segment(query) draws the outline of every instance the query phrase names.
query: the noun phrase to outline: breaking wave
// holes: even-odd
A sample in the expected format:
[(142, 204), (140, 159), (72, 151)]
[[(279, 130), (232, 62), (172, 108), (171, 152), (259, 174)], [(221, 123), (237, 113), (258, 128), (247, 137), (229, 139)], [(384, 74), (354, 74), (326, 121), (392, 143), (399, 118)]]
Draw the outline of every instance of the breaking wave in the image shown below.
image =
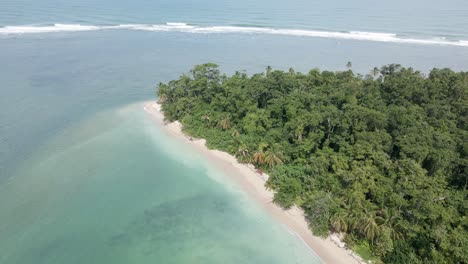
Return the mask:
[(463, 40), (455, 41), (451, 41), (444, 38), (423, 39), (411, 38), (404, 38), (392, 33), (382, 33), (355, 31), (345, 32), (338, 32), (322, 31), (299, 29), (290, 29), (255, 27), (229, 26), (201, 26), (191, 25), (184, 23), (168, 23), (159, 25), (141, 24), (127, 24), (108, 26), (87, 25), (73, 24), (56, 24), (48, 26), (10, 26), (0, 27), (0, 35), (16, 35), (38, 33), (71, 32), (93, 31), (102, 30), (135, 30), (159, 32), (180, 32), (191, 33), (208, 34), (219, 33), (258, 34), (282, 35), (304, 37), (312, 37), (338, 39), (346, 39), (366, 41), (401, 43), (435, 45), (447, 45), (468, 47), (468, 41)]

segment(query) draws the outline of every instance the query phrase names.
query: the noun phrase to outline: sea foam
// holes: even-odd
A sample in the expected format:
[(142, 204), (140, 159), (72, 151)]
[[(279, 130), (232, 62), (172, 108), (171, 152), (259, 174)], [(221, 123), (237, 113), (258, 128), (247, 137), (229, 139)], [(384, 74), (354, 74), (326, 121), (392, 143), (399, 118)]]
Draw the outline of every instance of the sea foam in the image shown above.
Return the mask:
[(126, 24), (107, 26), (72, 24), (56, 24), (49, 26), (12, 26), (0, 27), (0, 35), (16, 35), (38, 33), (71, 32), (106, 30), (135, 30), (159, 32), (177, 32), (207, 34), (222, 33), (253, 34), (261, 34), (282, 35), (302, 37), (312, 37), (338, 39), (347, 39), (365, 41), (400, 43), (431, 45), (444, 45), (468, 47), (468, 41), (465, 40), (453, 41), (448, 40), (442, 37), (429, 39), (413, 38), (404, 38), (392, 33), (384, 33), (356, 31), (343, 32), (323, 31), (300, 29), (288, 29), (274, 28), (252, 27), (230, 26), (199, 26), (176, 22), (169, 22), (164, 24), (158, 24), (154, 25), (148, 24)]
[(81, 31), (93, 31), (98, 30), (102, 27), (96, 26), (91, 26), (75, 24), (55, 24), (51, 26), (12, 26), (0, 27), (0, 34), (5, 35), (21, 34), (40, 33), (66, 32)]

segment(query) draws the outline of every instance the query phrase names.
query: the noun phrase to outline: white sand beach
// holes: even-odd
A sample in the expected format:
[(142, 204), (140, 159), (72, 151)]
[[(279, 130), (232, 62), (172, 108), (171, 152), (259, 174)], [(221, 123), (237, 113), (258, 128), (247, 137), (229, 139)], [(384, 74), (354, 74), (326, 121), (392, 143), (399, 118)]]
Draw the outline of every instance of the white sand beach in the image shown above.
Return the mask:
[(176, 122), (165, 124), (164, 117), (159, 104), (155, 102), (148, 102), (143, 105), (145, 110), (151, 117), (156, 125), (160, 126), (170, 136), (186, 142), (213, 164), (223, 171), (237, 183), (239, 184), (244, 191), (254, 199), (282, 224), (306, 243), (320, 258), (324, 263), (351, 264), (364, 262), (351, 251), (345, 247), (335, 234), (325, 239), (313, 235), (309, 228), (302, 209), (295, 207), (286, 211), (272, 202), (274, 192), (269, 190), (264, 187), (265, 181), (264, 177), (255, 172), (253, 166), (239, 163), (234, 156), (222, 151), (208, 149), (205, 145), (205, 139), (196, 139), (190, 140), (187, 136), (183, 134), (181, 124)]

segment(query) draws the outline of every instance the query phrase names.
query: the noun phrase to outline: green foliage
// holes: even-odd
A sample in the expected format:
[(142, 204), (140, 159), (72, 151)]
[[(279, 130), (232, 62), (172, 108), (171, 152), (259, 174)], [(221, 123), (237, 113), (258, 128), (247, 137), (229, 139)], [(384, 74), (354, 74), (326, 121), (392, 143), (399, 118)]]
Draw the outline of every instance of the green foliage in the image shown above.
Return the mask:
[(331, 217), (337, 209), (336, 204), (332, 197), (331, 193), (326, 193), (322, 191), (311, 193), (304, 202), (302, 206), (306, 214), (306, 217), (308, 221), (313, 233), (319, 236), (326, 237), (329, 232), (330, 226), (329, 222)]
[(283, 207), (287, 209), (294, 205), (294, 204), (302, 189), (300, 181), (294, 178), (285, 178), (281, 185), (279, 186), (281, 186), (277, 191), (277, 193), (275, 193), (273, 201)]
[(391, 230), (387, 227), (382, 227), (376, 239), (374, 247), (374, 254), (375, 254), (380, 257), (384, 256), (393, 251), (393, 241), (391, 237)]
[(371, 247), (367, 241), (360, 241), (358, 244), (354, 245), (353, 250), (355, 252), (363, 259), (367, 261), (374, 261), (378, 260), (373, 254)]
[(394, 242), (394, 247), (393, 251), (389, 254), (388, 254), (382, 259), (385, 263), (392, 264), (414, 264), (423, 263), (423, 262), (416, 254), (415, 250), (411, 247), (407, 241), (402, 240), (398, 240)]
[(228, 77), (221, 74), (215, 64), (198, 65), (177, 80), (159, 85), (157, 93), (167, 121), (180, 120), (186, 132), (196, 137), (206, 138), (209, 147), (226, 151), (236, 156), (241, 162), (254, 164), (258, 168), (270, 174), (267, 186), (275, 191), (274, 201), (286, 209), (296, 204), (304, 209), (314, 234), (326, 236), (330, 230), (347, 233), (357, 245), (357, 250), (371, 258), (379, 258), (387, 263), (468, 263), (468, 225), (466, 220), (468, 175), (468, 73), (435, 68), (426, 76), (417, 71), (394, 64), (372, 69), (371, 74), (365, 77), (353, 73), (349, 62), (347, 71), (335, 72), (312, 70), (305, 74), (290, 69), (286, 72), (276, 71), (269, 67), (262, 73), (251, 76), (238, 72)]

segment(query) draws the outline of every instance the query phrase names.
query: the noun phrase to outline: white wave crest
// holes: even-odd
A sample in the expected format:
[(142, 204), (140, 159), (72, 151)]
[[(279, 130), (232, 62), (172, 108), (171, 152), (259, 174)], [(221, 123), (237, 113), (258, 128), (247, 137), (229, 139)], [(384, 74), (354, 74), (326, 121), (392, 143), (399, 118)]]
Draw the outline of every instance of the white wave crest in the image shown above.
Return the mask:
[(167, 26), (182, 27), (188, 27), (188, 24), (179, 22), (167, 22), (166, 24)]
[(5, 35), (21, 34), (36, 33), (45, 33), (62, 32), (85, 31), (92, 31), (101, 29), (97, 26), (88, 26), (76, 24), (55, 24), (51, 26), (8, 26), (0, 28), (0, 34)]
[(282, 29), (255, 27), (225, 26), (196, 26), (178, 22), (167, 22), (169, 23), (156, 25), (144, 24), (126, 24), (110, 26), (102, 26), (71, 24), (55, 24), (51, 26), (12, 26), (0, 27), (0, 35), (15, 35), (37, 33), (69, 32), (82, 31), (113, 30), (137, 30), (159, 32), (178, 32), (206, 34), (221, 33), (256, 34), (265, 34), (325, 38), (383, 42), (402, 43), (432, 45), (444, 45), (468, 47), (468, 41), (463, 40), (457, 41), (450, 41), (443, 38), (424, 39), (406, 38), (399, 37), (395, 34), (391, 33), (361, 32), (363, 31), (337, 32), (296, 29)]

